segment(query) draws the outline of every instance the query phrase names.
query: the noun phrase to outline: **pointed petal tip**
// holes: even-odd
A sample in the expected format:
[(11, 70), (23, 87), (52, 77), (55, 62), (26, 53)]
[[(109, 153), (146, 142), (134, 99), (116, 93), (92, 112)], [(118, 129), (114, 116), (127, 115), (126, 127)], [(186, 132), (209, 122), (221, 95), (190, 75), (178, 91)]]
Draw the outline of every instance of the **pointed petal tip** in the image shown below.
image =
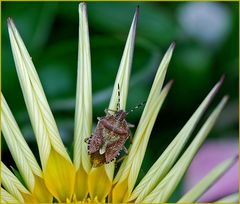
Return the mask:
[(229, 95), (226, 95), (222, 98), (226, 101), (228, 101), (229, 97)]
[(224, 82), (225, 78), (225, 75), (222, 75), (219, 81), (217, 82), (216, 87), (216, 92), (218, 92), (218, 91)]
[(234, 158), (234, 162), (238, 161), (239, 157), (238, 153)]
[(170, 80), (163, 88), (163, 90), (161, 92), (164, 90), (166, 90), (168, 92), (171, 88), (174, 81), (175, 80)]
[(7, 20), (7, 22), (8, 28), (12, 26), (13, 24), (14, 26), (14, 23), (12, 17), (8, 17)]
[(222, 98), (221, 103), (223, 107), (226, 105), (226, 104), (229, 98), (229, 97), (230, 96), (226, 95)]
[(138, 24), (139, 10), (139, 4), (136, 8), (136, 10), (134, 16), (134, 25), (136, 28), (137, 22)]
[[(212, 98), (215, 96), (221, 87), (224, 81), (225, 77), (225, 75), (223, 75), (213, 88), (212, 91), (213, 91), (212, 96)], [(225, 100), (229, 99), (228, 98), (227, 94), (225, 97), (226, 99)]]
[(87, 5), (86, 2), (83, 2), (79, 3), (79, 10), (86, 10)]
[(174, 80), (170, 80), (167, 84), (166, 86), (169, 90), (174, 82)]
[(172, 54), (176, 46), (176, 42), (174, 40), (169, 47), (166, 53), (166, 55), (172, 56)]
[(7, 19), (7, 24), (8, 30), (12, 30), (14, 33), (14, 31), (16, 28), (16, 27), (12, 18), (12, 17), (9, 16)]
[(12, 18), (10, 17), (7, 18), (7, 23), (10, 24), (12, 20)]
[(139, 11), (140, 7), (138, 4), (136, 7), (136, 11), (135, 12), (137, 16), (139, 15)]
[(86, 6), (86, 2), (82, 2), (78, 4), (80, 5), (78, 6)]
[(170, 46), (172, 50), (174, 50), (176, 46), (176, 41), (174, 41), (170, 44), (172, 45)]
[(224, 83), (225, 78), (225, 74), (223, 74), (220, 79), (218, 83), (221, 85)]

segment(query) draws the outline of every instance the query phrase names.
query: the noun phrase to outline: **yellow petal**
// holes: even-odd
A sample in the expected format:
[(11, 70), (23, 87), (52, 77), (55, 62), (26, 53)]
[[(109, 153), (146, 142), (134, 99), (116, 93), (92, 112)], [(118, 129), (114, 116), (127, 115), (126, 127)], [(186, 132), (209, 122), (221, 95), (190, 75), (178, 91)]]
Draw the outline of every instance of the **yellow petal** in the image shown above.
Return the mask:
[(173, 167), (160, 183), (156, 186), (152, 192), (148, 195), (146, 197), (142, 202), (147, 203), (153, 202), (156, 203), (167, 202), (170, 197), (176, 188), (184, 174), (191, 162), (194, 156), (197, 152), (203, 142), (212, 128), (227, 101), (227, 97), (224, 97), (208, 118), (192, 142), (189, 146), (184, 153)]
[[(49, 202), (52, 200), (52, 196), (48, 191), (46, 187), (42, 178), (42, 172), (34, 156), (23, 137), (15, 120), (2, 94), (2, 101), (1, 105), (2, 109), (2, 129), (4, 137), (15, 162), (22, 176), (27, 187), (34, 197), (36, 197), (39, 202)], [(40, 189), (37, 192), (36, 189)], [(40, 184), (40, 188), (38, 187)]]
[(75, 187), (75, 192), (77, 200), (83, 200), (86, 196), (88, 192), (88, 174), (91, 168), (90, 160), (89, 156), (87, 152), (87, 145), (83, 140), (91, 136), (92, 128), (92, 96), (91, 73), (91, 64), (90, 53), (89, 36), (87, 16), (87, 9), (85, 3), (79, 3), (79, 34), (78, 57), (78, 73), (77, 80), (76, 103), (75, 119), (74, 140), (74, 152), (73, 156), (74, 164), (77, 170), (76, 180)]
[(38, 202), (43, 203), (51, 203), (53, 199), (53, 197), (50, 193), (46, 187), (45, 183), (43, 179), (44, 178), (42, 178), (38, 176), (34, 176), (35, 178), (35, 183), (34, 188), (32, 192), (33, 197), (35, 197)]
[(59, 202), (65, 202), (68, 200), (66, 199), (71, 199), (73, 194), (75, 181), (75, 167), (66, 159), (56, 151), (53, 149), (51, 149), (49, 157), (47, 163), (46, 167), (46, 171), (44, 173), (44, 179), (47, 187), (54, 197), (56, 197)]
[(104, 201), (106, 197), (110, 191), (111, 190), (112, 182), (107, 175), (104, 166), (103, 166), (96, 168), (92, 168), (91, 173), (90, 171), (89, 179), (88, 183), (90, 196), (92, 200), (97, 197), (97, 198), (100, 202)]
[[(155, 96), (155, 101), (152, 100), (148, 107), (149, 107), (148, 111), (144, 117), (142, 116), (139, 124), (135, 134), (141, 141), (135, 142), (138, 140), (133, 141), (133, 145), (130, 147), (129, 154), (121, 166), (123, 169), (120, 176), (118, 181), (113, 180), (116, 183), (112, 191), (112, 202), (125, 202), (128, 200), (133, 189), (137, 178), (146, 149), (149, 138), (156, 119), (159, 111), (168, 93), (171, 86), (172, 82), (170, 82), (164, 88), (161, 93), (157, 98)], [(141, 135), (141, 138), (138, 136)]]
[(29, 204), (34, 203), (39, 203), (34, 196), (28, 193), (21, 193), (23, 197), (24, 201), (24, 203), (31, 203)]
[(196, 202), (198, 198), (212, 186), (233, 164), (235, 164), (237, 160), (238, 162), (238, 158), (236, 157), (224, 161), (214, 168), (199, 182), (186, 193), (177, 203), (191, 203)]
[(76, 197), (78, 201), (80, 200), (84, 200), (86, 197), (88, 193), (88, 175), (84, 169), (83, 168), (81, 164), (80, 166), (76, 173), (75, 184), (75, 190), (74, 190)]
[(222, 78), (214, 87), (207, 96), (185, 125), (184, 126), (175, 138), (166, 149), (159, 158), (150, 169), (134, 190), (129, 199), (129, 201), (135, 200), (136, 202), (140, 202), (144, 199), (146, 195), (150, 193), (153, 189), (161, 180), (167, 174), (169, 170), (175, 162), (179, 155), (194, 129), (196, 125), (205, 111), (211, 101), (214, 97), (222, 83)]

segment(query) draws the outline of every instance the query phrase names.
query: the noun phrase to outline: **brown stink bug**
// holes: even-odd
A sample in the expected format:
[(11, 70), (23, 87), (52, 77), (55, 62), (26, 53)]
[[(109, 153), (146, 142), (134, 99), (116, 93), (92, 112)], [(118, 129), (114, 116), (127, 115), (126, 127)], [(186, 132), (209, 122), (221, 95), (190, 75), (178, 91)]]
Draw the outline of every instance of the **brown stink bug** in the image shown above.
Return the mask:
[(106, 114), (104, 117), (98, 118), (98, 123), (96, 127), (95, 131), (90, 137), (85, 140), (88, 144), (88, 152), (90, 156), (91, 164), (92, 162), (93, 167), (98, 167), (104, 164), (112, 161), (119, 155), (121, 150), (124, 150), (127, 155), (128, 153), (127, 149), (124, 145), (126, 141), (130, 135), (130, 128), (135, 126), (130, 124), (126, 121), (126, 117), (129, 113), (143, 105), (144, 103), (140, 104), (133, 109), (127, 112), (120, 110), (120, 97), (119, 84), (118, 86), (118, 99), (117, 110), (104, 109)]

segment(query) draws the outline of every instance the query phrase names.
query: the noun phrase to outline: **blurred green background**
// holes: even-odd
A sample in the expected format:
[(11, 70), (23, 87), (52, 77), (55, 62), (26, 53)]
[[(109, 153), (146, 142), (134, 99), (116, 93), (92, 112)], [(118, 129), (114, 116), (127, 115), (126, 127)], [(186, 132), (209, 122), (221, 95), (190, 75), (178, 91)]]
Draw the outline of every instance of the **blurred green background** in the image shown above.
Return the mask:
[[(205, 118), (215, 106), (223, 95), (228, 94), (230, 98), (228, 104), (217, 123), (209, 138), (217, 139), (225, 137), (229, 139), (238, 136), (238, 47), (239, 43), (238, 38), (238, 2), (222, 3), (212, 2), (198, 3), (188, 2), (122, 3), (106, 3), (88, 2), (88, 11), (92, 65), (93, 97), (93, 118), (96, 123), (96, 117), (104, 115), (104, 109), (108, 104), (124, 46), (136, 6), (140, 5), (140, 11), (127, 106), (128, 109), (146, 100), (156, 71), (164, 53), (172, 41), (176, 41), (176, 48), (167, 74), (166, 82), (174, 78), (174, 84), (159, 114), (151, 136), (146, 154), (141, 170), (139, 178), (143, 176), (165, 148), (176, 135), (206, 95), (224, 73), (226, 77), (225, 82), (219, 93), (209, 108)], [(11, 51), (7, 28), (7, 16), (12, 17), (31, 55), (57, 122), (61, 135), (70, 152), (72, 148), (76, 83), (78, 36), (78, 2), (2, 2), (2, 91), (26, 139), (35, 153), (38, 154), (36, 145), (19, 84)], [(4, 140), (2, 140), (2, 160), (7, 164), (14, 166)], [(141, 115), (142, 110), (138, 110), (128, 117), (129, 122), (137, 124)], [(177, 193), (181, 191), (181, 187)]]

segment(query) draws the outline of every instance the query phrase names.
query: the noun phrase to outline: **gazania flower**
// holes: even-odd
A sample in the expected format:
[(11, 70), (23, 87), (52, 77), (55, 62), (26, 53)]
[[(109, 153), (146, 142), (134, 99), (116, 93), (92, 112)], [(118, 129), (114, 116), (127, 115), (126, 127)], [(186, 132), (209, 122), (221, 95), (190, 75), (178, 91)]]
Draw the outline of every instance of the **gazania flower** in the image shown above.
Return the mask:
[[(182, 155), (181, 153), (192, 132), (222, 83), (222, 79), (216, 84), (175, 138), (138, 184), (136, 182), (155, 120), (162, 105), (172, 85), (172, 80), (163, 86), (165, 76), (175, 46), (173, 42), (164, 56), (156, 74), (152, 87), (139, 123), (128, 151), (129, 153), (123, 160), (118, 171), (115, 173), (115, 161), (96, 168), (92, 166), (85, 141), (92, 133), (92, 92), (90, 51), (86, 4), (82, 2), (79, 6), (79, 44), (76, 101), (73, 161), (69, 156), (64, 146), (32, 60), (11, 18), (8, 19), (8, 27), (11, 45), (18, 76), (31, 123), (37, 140), (41, 164), (39, 164), (24, 139), (19, 128), (3, 95), (1, 100), (2, 114), (2, 132), (13, 158), (20, 173), (22, 181), (3, 162), (1, 168), (2, 178), (1, 199), (2, 203), (28, 203), (75, 202), (87, 201), (106, 202), (167, 202), (186, 171), (197, 151), (212, 128), (227, 100), (225, 95), (202, 126)], [(120, 89), (120, 109), (125, 110), (127, 98), (138, 15), (138, 7), (137, 9), (129, 33), (115, 82), (111, 99), (109, 105), (109, 109), (116, 110), (118, 102), (118, 85)], [(236, 158), (232, 158), (222, 163), (179, 200), (179, 202), (193, 202), (235, 162)]]

